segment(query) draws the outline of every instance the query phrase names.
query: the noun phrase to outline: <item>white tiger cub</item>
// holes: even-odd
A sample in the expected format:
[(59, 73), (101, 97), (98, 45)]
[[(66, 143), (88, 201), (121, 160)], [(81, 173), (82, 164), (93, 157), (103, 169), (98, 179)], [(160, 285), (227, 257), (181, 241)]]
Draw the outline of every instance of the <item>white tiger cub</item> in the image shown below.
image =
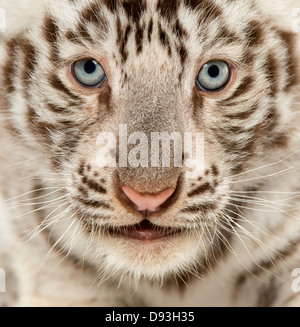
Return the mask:
[[(299, 74), (299, 1), (241, 0), (102, 0), (14, 1), (0, 0), (1, 15), (7, 21), (6, 32), (0, 33), (0, 160), (2, 204), (1, 211), (2, 252), (0, 265), (7, 277), (7, 292), (0, 293), (0, 304), (9, 306), (300, 306), (297, 272), (300, 267), (300, 236)], [(197, 145), (194, 141), (188, 152), (183, 145), (186, 134), (201, 135), (202, 164), (194, 160)], [(101, 137), (109, 135), (106, 157), (100, 157)], [(155, 135), (159, 152), (151, 146)], [(164, 150), (169, 156), (169, 162), (163, 161)]]

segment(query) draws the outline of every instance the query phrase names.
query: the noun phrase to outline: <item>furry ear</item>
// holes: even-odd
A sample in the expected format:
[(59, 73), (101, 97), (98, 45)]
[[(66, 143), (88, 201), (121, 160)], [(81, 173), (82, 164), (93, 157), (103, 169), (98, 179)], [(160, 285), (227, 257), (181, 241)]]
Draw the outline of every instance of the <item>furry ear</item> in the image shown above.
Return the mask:
[(274, 25), (283, 30), (298, 33), (300, 34), (300, 0), (271, 0), (273, 1), (265, 0), (255, 0), (257, 7), (260, 8), (264, 15), (268, 17), (273, 21)]
[(44, 4), (48, 1), (44, 0), (0, 0), (0, 9), (4, 10), (5, 16), (6, 28), (4, 33), (0, 33), (0, 38), (6, 39), (14, 36), (30, 26), (40, 15), (42, 11)]

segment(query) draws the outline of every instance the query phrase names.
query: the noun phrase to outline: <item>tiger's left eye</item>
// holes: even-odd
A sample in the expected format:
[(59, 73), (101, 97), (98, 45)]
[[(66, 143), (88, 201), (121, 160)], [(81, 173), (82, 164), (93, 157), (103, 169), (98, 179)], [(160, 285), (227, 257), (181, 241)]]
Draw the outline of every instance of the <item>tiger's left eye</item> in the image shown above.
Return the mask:
[(106, 74), (104, 70), (100, 64), (95, 60), (91, 59), (87, 59), (89, 60), (82, 60), (74, 63), (72, 67), (73, 75), (77, 81), (78, 82), (83, 86), (89, 88), (96, 88), (100, 86), (105, 80), (106, 78)]
[(222, 61), (210, 61), (203, 66), (198, 74), (196, 82), (201, 89), (205, 91), (211, 91), (209, 92), (217, 91), (221, 90), (229, 82), (231, 75), (231, 71), (229, 66), (226, 62)]

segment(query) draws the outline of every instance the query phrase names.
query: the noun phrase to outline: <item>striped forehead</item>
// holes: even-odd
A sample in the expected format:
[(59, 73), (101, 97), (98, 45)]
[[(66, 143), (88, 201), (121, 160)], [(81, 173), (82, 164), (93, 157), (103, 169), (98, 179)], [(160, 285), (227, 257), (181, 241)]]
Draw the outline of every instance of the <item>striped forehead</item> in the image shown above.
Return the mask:
[[(59, 7), (54, 5), (44, 20), (44, 30), (50, 37), (55, 36), (55, 41), (64, 40), (77, 46), (82, 45), (89, 49), (93, 48), (100, 49), (104, 52), (113, 53), (122, 64), (131, 59), (135, 60), (144, 53), (149, 54), (149, 49), (156, 50), (163, 54), (162, 49), (167, 57), (177, 57), (183, 64), (187, 56), (187, 47), (190, 56), (194, 57), (204, 52), (208, 53), (213, 42), (219, 42), (221, 47), (228, 47), (228, 39), (230, 44), (228, 52), (232, 50), (232, 46), (236, 46), (237, 50), (243, 46), (240, 41), (245, 35), (245, 25), (251, 20), (250, 1), (187, 0), (181, 1), (155, 0), (132, 0), (122, 1), (100, 0), (72, 1), (65, 1), (64, 6)], [(239, 7), (248, 5), (247, 16), (242, 17)], [(60, 25), (63, 32), (60, 36)], [(66, 45), (66, 49), (71, 48)]]

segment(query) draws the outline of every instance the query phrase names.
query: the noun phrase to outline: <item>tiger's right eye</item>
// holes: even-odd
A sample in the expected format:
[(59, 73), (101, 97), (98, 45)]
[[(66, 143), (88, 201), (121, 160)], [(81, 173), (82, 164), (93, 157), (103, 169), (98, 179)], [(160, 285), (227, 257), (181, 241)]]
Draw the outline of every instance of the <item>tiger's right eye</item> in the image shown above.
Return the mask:
[(198, 74), (196, 82), (200, 88), (204, 91), (214, 92), (223, 89), (229, 81), (231, 76), (231, 72), (230, 67), (226, 62), (222, 61), (210, 61), (203, 66)]
[(72, 67), (72, 70), (74, 78), (76, 79), (78, 83), (85, 87), (90, 88), (98, 88), (106, 79), (106, 74), (103, 68), (102, 67), (96, 60), (92, 59), (88, 59), (86, 60), (82, 60), (74, 63)]

